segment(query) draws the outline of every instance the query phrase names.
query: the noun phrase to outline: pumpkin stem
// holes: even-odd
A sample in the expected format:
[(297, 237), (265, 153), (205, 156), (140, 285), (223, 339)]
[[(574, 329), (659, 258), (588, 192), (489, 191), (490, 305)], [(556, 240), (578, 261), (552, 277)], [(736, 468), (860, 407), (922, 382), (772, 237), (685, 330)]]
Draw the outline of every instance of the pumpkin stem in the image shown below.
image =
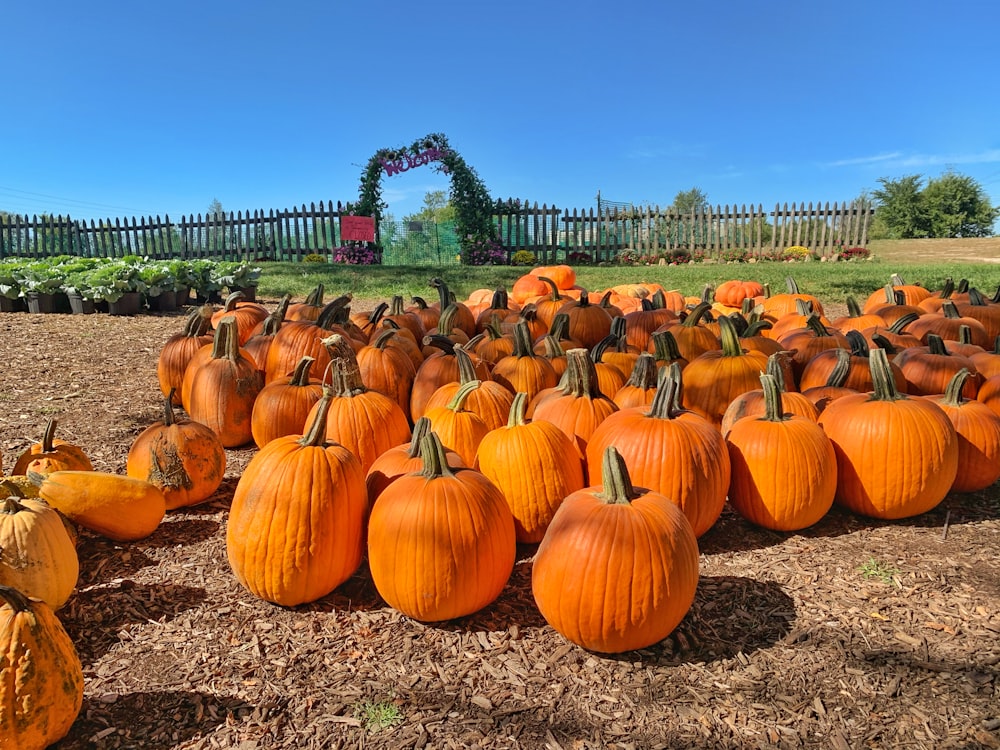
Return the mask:
[(910, 312), (898, 318), (887, 330), (891, 333), (896, 334), (903, 333), (905, 328), (914, 321), (918, 319), (919, 315), (915, 312)]
[(552, 336), (557, 340), (564, 340), (569, 338), (569, 317), (567, 313), (559, 312), (553, 318), (548, 334)]
[(877, 348), (869, 352), (869, 365), (873, 382), (873, 391), (871, 400), (882, 401), (894, 401), (906, 399), (906, 396), (898, 392), (890, 369), (887, 353), (883, 349)]
[(439, 309), (443, 312), (451, 302), (451, 293), (447, 285), (444, 280), (438, 277), (430, 279), (430, 287), (437, 289), (439, 296)]
[(856, 299), (852, 296), (847, 296), (846, 303), (848, 311), (848, 317), (854, 318), (861, 317), (863, 313)]
[(926, 346), (929, 353), (931, 354), (943, 356), (952, 356), (945, 346), (943, 338), (937, 334), (930, 333), (927, 336)]
[(701, 302), (693, 308), (683, 321), (682, 325), (692, 328), (698, 325), (701, 320), (711, 309), (711, 305), (706, 302)]
[(526, 423), (525, 416), (528, 399), (528, 393), (519, 390), (514, 396), (509, 412), (507, 427), (510, 428), (518, 426), (524, 426)]
[(660, 331), (652, 333), (650, 337), (653, 343), (653, 355), (657, 362), (663, 362), (668, 364), (675, 361), (683, 359), (678, 346), (676, 339), (670, 331)]
[(176, 389), (172, 387), (164, 402), (164, 411), (163, 424), (167, 427), (174, 425), (176, 420), (172, 402)]
[(457, 345), (453, 349), (458, 369), (459, 377), (459, 383), (464, 384), (470, 382), (479, 380), (472, 358), (465, 346)]
[(789, 353), (785, 351), (779, 351), (768, 356), (766, 367), (766, 373), (773, 377), (778, 386), (779, 390), (783, 392), (787, 392), (787, 385), (785, 375), (784, 362)]
[(0, 585), (0, 599), (4, 600), (12, 609), (16, 613), (31, 611), (31, 603), (27, 596), (16, 589), (5, 585)]
[(0, 514), (13, 515), (26, 509), (18, 500), (21, 494), (20, 489), (11, 482), (5, 481), (0, 483), (0, 487), (12, 493), (5, 498), (0, 506)]
[(41, 453), (45, 454), (53, 452), (53, 443), (57, 422), (56, 418), (50, 418), (47, 423), (43, 436)]
[(720, 328), (720, 335), (722, 355), (728, 357), (742, 356), (746, 353), (742, 349), (738, 332), (735, 323), (727, 316), (721, 316), (718, 321)]
[(870, 348), (867, 341), (859, 331), (853, 330), (849, 330), (846, 335), (850, 348), (850, 355), (860, 357), (868, 357)]
[(840, 348), (834, 349), (836, 361), (825, 383), (826, 387), (843, 387), (850, 373), (851, 363), (851, 355), (848, 350)]
[(513, 328), (513, 338), (514, 344), (512, 354), (518, 358), (527, 357), (533, 357), (537, 356), (534, 351), (529, 327), (527, 321), (519, 319), (515, 324)]
[(550, 299), (555, 302), (557, 302), (564, 299), (560, 293), (557, 284), (551, 279), (547, 277), (539, 277), (540, 280), (548, 285), (550, 289)]
[(786, 280), (786, 287), (789, 294), (800, 294), (799, 288), (794, 278), (790, 276), (787, 276), (785, 282)]
[(431, 346), (442, 350), (447, 355), (453, 355), (456, 346), (456, 342), (446, 336), (439, 334), (431, 334), (424, 337), (422, 341), (422, 346)]
[(225, 300), (223, 308), (223, 312), (233, 312), (237, 307), (237, 303), (245, 298), (245, 294), (241, 291), (235, 291), (228, 295)]
[(648, 352), (644, 352), (639, 354), (634, 364), (626, 385), (643, 390), (647, 390), (651, 388), (655, 388), (658, 378), (658, 370), (654, 356)]
[(763, 419), (764, 421), (777, 422), (787, 421), (788, 417), (784, 414), (784, 409), (782, 391), (777, 380), (772, 375), (765, 373), (760, 376), (765, 404), (765, 413)]
[(659, 369), (655, 395), (646, 416), (664, 419), (674, 419), (681, 410), (680, 405), (682, 401), (682, 388), (681, 369), (677, 362), (673, 362), (668, 365)]
[(343, 334), (334, 334), (320, 341), (330, 354), (330, 362), (331, 388), (334, 394), (341, 397), (350, 397), (364, 393), (368, 390), (363, 381), (355, 352)]
[(307, 355), (302, 357), (297, 364), (290, 379), (289, 385), (301, 387), (310, 385), (310, 369), (316, 358)]
[(453, 411), (458, 412), (463, 411), (464, 403), (470, 394), (481, 386), (481, 381), (477, 379), (468, 381), (461, 384), (452, 398), (446, 406)]
[(597, 496), (607, 504), (630, 504), (633, 499), (639, 497), (632, 484), (626, 464), (624, 459), (614, 446), (609, 446), (605, 451), (602, 458), (602, 492)]
[(420, 440), (420, 456), (423, 462), (423, 467), (421, 474), (427, 479), (433, 479), (443, 477), (455, 477), (454, 473), (447, 462), (446, 451), (436, 432), (430, 431)]
[(237, 361), (240, 357), (239, 348), (239, 339), (236, 331), (237, 325), (235, 317), (227, 315), (220, 320), (213, 342), (212, 359), (228, 359), (233, 362)]
[(963, 389), (966, 381), (971, 375), (969, 368), (961, 368), (950, 380), (946, 387), (944, 395), (943, 404), (954, 407), (961, 406), (966, 400), (963, 395)]
[(941, 306), (941, 312), (946, 318), (953, 319), (961, 318), (961, 316), (955, 304), (952, 300), (944, 301)]
[(320, 283), (305, 297), (304, 304), (318, 307), (322, 306), (325, 292), (325, 288), (323, 283)]
[(600, 391), (595, 364), (587, 350), (583, 348), (575, 348), (566, 352), (567, 362), (567, 367), (560, 384), (562, 393), (576, 397), (605, 398), (604, 394)]
[(328, 443), (326, 435), (328, 414), (334, 397), (334, 394), (327, 390), (318, 403), (317, 412), (313, 420), (305, 434), (297, 441), (300, 446), (307, 447), (317, 447), (326, 445)]
[(938, 297), (945, 299), (950, 298), (956, 288), (952, 277), (948, 276), (945, 280), (942, 288), (939, 292)]
[(207, 305), (203, 305), (192, 310), (188, 315), (185, 325), (184, 336), (190, 338), (196, 338), (205, 335), (211, 328), (212, 324), (211, 319), (213, 312), (211, 306)]
[(408, 458), (412, 459), (420, 457), (420, 446), (423, 439), (431, 430), (431, 421), (425, 416), (421, 416), (414, 424), (412, 435), (407, 452)]

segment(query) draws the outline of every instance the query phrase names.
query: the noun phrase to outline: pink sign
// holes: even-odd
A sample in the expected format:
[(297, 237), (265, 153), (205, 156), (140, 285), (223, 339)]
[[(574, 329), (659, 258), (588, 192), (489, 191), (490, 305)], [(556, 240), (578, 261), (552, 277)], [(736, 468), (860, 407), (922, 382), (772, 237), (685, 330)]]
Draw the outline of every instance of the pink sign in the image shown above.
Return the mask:
[(373, 217), (363, 216), (340, 216), (341, 230), (341, 239), (345, 241), (375, 242), (375, 225)]
[(407, 170), (427, 164), (432, 161), (437, 161), (442, 159), (448, 155), (449, 151), (431, 147), (415, 155), (405, 155), (400, 159), (390, 161), (383, 159), (379, 160), (388, 177)]

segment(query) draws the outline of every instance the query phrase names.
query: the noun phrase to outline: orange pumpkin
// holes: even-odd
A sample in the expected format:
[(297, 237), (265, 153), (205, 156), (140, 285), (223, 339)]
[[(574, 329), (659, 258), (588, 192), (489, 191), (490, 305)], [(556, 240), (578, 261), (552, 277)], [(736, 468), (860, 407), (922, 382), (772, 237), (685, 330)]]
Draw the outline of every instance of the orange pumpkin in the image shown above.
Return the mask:
[(18, 457), (12, 470), (13, 475), (26, 475), (30, 470), (43, 475), (60, 470), (93, 470), (93, 464), (81, 448), (75, 444), (54, 438), (57, 422), (54, 418), (49, 418), (41, 443), (34, 443)]
[(585, 648), (602, 653), (618, 653), (648, 647), (667, 637), (682, 620), (693, 602), (698, 580), (698, 548), (694, 533), (683, 513), (662, 493), (633, 486), (624, 459), (610, 446), (603, 456), (602, 486), (591, 486), (568, 495), (559, 507), (534, 557), (531, 586), (534, 599), (547, 623), (569, 640)]

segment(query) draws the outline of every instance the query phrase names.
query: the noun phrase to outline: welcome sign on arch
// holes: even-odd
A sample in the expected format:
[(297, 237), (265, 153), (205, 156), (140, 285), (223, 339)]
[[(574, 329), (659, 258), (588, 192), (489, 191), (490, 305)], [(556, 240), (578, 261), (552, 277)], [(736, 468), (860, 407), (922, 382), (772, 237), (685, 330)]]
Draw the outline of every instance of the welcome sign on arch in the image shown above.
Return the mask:
[(449, 176), (451, 184), (450, 200), (455, 209), (456, 230), (462, 249), (463, 262), (476, 264), (482, 247), (496, 244), (496, 227), (493, 221), (493, 202), (485, 186), (476, 173), (450, 145), (443, 134), (433, 133), (415, 141), (409, 146), (393, 149), (380, 149), (370, 159), (361, 177), (359, 201), (355, 204), (348, 204), (348, 211), (354, 215), (372, 217), (376, 227), (387, 204), (382, 200), (382, 175), (393, 176), (424, 165), (432, 165), (434, 169)]

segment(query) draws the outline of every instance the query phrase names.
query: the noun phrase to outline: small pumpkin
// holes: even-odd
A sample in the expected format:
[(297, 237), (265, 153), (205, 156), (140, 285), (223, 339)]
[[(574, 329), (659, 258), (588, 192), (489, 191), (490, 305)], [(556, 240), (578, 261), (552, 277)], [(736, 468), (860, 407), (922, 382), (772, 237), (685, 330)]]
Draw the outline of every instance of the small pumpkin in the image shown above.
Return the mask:
[(75, 444), (54, 438), (57, 422), (54, 418), (48, 420), (42, 441), (31, 446), (20, 455), (14, 465), (12, 473), (18, 475), (26, 475), (30, 471), (45, 474), (60, 470), (94, 470), (90, 460), (81, 448)]
[(59, 513), (43, 502), (21, 497), (14, 487), (12, 494), (0, 501), (0, 584), (13, 587), (31, 597), (43, 600), (55, 611), (63, 606), (74, 590), (79, 574), (79, 562), (74, 541)]
[(226, 464), (225, 448), (215, 433), (205, 425), (186, 419), (178, 420), (173, 410), (172, 394), (165, 399), (163, 420), (153, 423), (136, 437), (127, 453), (126, 476), (146, 481), (163, 491), (167, 509), (191, 506), (207, 500), (220, 486), (224, 476)]
[(30, 599), (17, 589), (0, 584), (0, 602), (6, 602), (0, 609), (0, 693), (0, 747), (13, 750), (43, 750), (66, 736), (81, 710), (84, 691), (84, 681), (82, 665), (71, 639), (49, 605), (42, 601)]

